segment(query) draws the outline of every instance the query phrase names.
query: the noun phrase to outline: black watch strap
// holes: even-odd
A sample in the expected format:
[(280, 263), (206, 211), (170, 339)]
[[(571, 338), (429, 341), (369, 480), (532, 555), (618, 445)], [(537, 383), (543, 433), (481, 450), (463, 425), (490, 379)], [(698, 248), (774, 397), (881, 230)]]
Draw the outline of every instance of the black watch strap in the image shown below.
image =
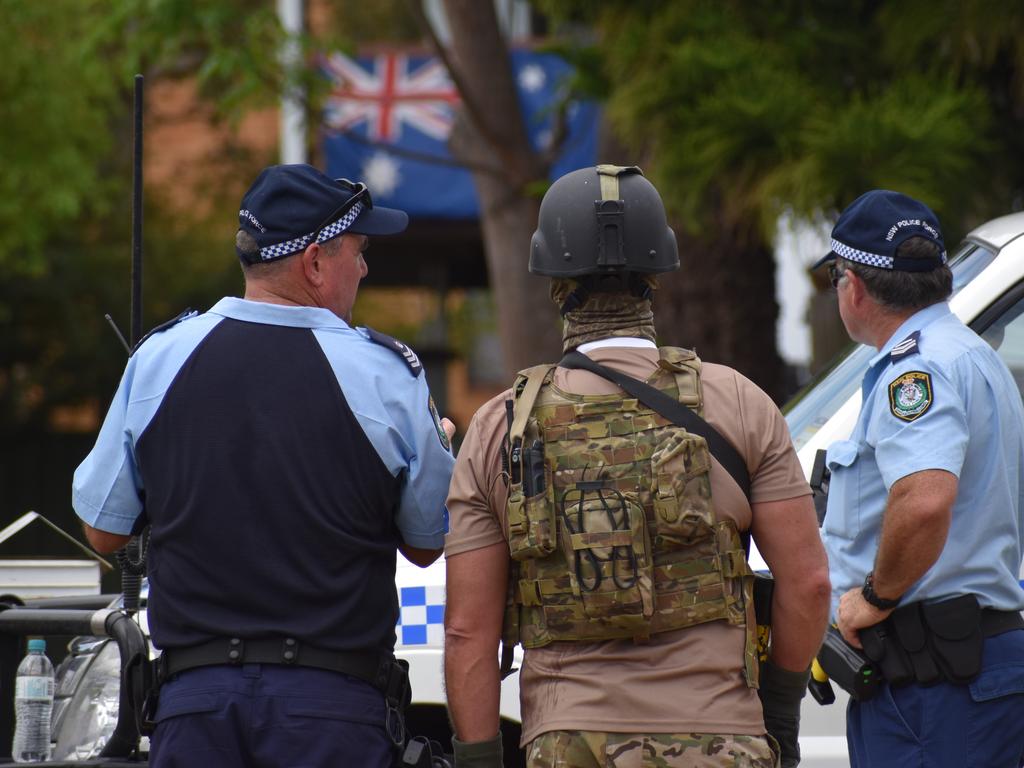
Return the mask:
[(889, 599), (883, 598), (877, 595), (874, 589), (873, 580), (873, 571), (867, 574), (862, 589), (862, 595), (866, 602), (881, 610), (889, 610), (895, 608), (899, 603), (901, 598)]

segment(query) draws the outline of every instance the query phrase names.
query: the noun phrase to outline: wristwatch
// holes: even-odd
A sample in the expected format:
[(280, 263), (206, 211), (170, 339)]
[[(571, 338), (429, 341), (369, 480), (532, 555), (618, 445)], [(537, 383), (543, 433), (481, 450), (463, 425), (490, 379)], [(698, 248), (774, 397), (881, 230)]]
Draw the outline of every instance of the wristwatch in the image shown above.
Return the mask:
[(862, 595), (866, 602), (881, 610), (889, 610), (895, 608), (899, 603), (902, 596), (892, 599), (883, 598), (877, 595), (874, 589), (873, 580), (873, 570), (866, 575), (862, 591)]

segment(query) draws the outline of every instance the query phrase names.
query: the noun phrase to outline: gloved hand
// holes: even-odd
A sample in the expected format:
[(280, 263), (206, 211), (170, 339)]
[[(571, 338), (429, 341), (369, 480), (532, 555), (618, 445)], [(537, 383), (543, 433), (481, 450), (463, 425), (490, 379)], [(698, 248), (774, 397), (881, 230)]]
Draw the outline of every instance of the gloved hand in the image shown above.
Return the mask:
[(779, 743), (781, 750), (781, 768), (796, 768), (800, 761), (800, 753), (798, 741), (800, 714), (800, 703), (806, 692), (810, 670), (802, 672), (792, 672), (779, 667), (767, 660), (761, 667), (759, 694), (763, 709), (766, 730)]
[(453, 736), (452, 741), (454, 753), (454, 768), (503, 768), (503, 752), (501, 731), (494, 738), (486, 741), (468, 742), (461, 742)]

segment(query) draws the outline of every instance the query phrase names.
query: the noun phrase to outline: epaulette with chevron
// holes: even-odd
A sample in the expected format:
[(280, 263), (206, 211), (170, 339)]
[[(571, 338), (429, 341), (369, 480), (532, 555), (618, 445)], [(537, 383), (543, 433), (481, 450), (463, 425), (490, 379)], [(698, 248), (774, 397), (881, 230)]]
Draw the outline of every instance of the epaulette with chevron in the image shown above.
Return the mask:
[(914, 331), (907, 337), (895, 345), (891, 350), (889, 354), (890, 360), (895, 362), (919, 352), (918, 342), (920, 337), (920, 331)]

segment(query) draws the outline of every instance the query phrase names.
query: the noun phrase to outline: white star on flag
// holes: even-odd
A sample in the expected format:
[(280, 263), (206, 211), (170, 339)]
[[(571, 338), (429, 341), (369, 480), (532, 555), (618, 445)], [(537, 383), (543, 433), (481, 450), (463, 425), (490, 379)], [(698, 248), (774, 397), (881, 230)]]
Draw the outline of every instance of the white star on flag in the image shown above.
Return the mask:
[(383, 198), (391, 196), (397, 189), (401, 180), (398, 162), (385, 152), (378, 152), (370, 156), (362, 169), (362, 176), (370, 191), (371, 195), (377, 195)]
[(532, 93), (542, 88), (546, 82), (546, 75), (542, 67), (536, 64), (528, 64), (521, 69), (519, 73), (518, 80), (519, 86), (525, 91)]

